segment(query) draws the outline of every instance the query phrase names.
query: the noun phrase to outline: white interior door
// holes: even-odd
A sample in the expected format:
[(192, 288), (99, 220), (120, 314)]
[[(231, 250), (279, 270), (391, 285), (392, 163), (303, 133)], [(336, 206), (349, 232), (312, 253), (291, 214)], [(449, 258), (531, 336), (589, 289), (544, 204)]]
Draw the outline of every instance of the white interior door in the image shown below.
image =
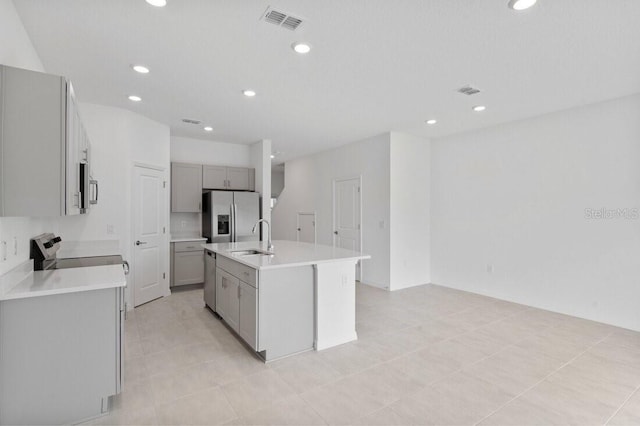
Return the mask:
[(164, 249), (165, 215), (163, 177), (163, 171), (139, 166), (134, 166), (133, 197), (132, 201), (134, 220), (134, 307), (164, 296), (167, 284), (164, 261)]
[[(359, 252), (361, 251), (361, 196), (360, 191), (361, 183), (360, 178), (351, 178), (353, 179), (334, 180), (334, 198), (333, 202), (334, 210), (334, 246), (343, 248)], [(356, 273), (356, 279), (360, 280), (360, 262), (358, 262)]]
[(298, 213), (297, 225), (297, 237), (299, 242), (316, 243), (315, 213)]

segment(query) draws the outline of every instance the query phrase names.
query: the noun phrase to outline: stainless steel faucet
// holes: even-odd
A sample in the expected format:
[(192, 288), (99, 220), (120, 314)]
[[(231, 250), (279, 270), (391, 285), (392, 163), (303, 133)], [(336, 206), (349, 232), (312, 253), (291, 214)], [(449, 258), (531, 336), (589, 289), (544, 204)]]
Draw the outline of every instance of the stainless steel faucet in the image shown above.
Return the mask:
[(274, 247), (272, 243), (271, 234), (271, 229), (269, 221), (265, 219), (259, 219), (254, 226), (251, 233), (255, 233), (258, 226), (261, 222), (263, 222), (267, 224), (268, 228), (268, 244), (267, 249), (268, 251), (272, 251)]

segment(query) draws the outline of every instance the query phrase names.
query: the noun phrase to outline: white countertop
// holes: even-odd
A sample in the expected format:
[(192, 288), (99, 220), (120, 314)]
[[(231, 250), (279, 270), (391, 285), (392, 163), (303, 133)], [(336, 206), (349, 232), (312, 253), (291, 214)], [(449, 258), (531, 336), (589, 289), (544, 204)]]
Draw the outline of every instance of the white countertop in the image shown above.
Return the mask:
[(202, 244), (205, 249), (234, 260), (256, 269), (271, 269), (295, 266), (301, 266), (341, 261), (367, 259), (372, 256), (349, 250), (324, 245), (282, 240), (275, 240), (273, 244), (272, 255), (259, 255), (239, 256), (232, 253), (232, 251), (257, 249), (263, 251), (267, 251), (267, 243), (262, 241), (230, 243)]
[(196, 237), (198, 236), (193, 237), (183, 236), (175, 236), (175, 238), (172, 234), (170, 242), (174, 243), (175, 242), (183, 242), (202, 241), (206, 241), (206, 238), (202, 237)]
[(15, 282), (5, 282), (4, 289), (0, 294), (0, 301), (52, 295), (120, 287), (126, 287), (126, 280), (122, 265), (113, 265), (65, 269), (45, 271), (26, 271), (25, 267), (27, 262), (21, 266), (23, 273), (3, 276), (4, 280), (15, 280)]

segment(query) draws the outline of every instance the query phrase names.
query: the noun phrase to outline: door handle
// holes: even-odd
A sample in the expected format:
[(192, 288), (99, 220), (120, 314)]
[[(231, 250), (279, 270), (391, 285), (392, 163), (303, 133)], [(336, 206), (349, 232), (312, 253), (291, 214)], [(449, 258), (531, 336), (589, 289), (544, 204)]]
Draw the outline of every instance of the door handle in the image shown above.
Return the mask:
[(334, 234), (337, 235), (338, 235), (338, 231), (334, 231)]
[(138, 246), (143, 244), (147, 244), (147, 242), (143, 242), (139, 240), (138, 239), (135, 243), (137, 247)]

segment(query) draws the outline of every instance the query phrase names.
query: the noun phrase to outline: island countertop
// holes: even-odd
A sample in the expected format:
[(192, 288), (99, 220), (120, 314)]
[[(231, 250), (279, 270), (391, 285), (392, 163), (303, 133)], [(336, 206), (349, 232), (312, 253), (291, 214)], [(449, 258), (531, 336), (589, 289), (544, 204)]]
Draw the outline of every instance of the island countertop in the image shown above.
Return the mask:
[(275, 240), (270, 255), (242, 255), (234, 254), (235, 251), (256, 250), (267, 252), (267, 242), (261, 241), (226, 243), (203, 244), (203, 249), (234, 260), (256, 269), (271, 269), (295, 266), (301, 266), (352, 260), (369, 259), (370, 255), (363, 254), (359, 252), (325, 245), (283, 240)]

